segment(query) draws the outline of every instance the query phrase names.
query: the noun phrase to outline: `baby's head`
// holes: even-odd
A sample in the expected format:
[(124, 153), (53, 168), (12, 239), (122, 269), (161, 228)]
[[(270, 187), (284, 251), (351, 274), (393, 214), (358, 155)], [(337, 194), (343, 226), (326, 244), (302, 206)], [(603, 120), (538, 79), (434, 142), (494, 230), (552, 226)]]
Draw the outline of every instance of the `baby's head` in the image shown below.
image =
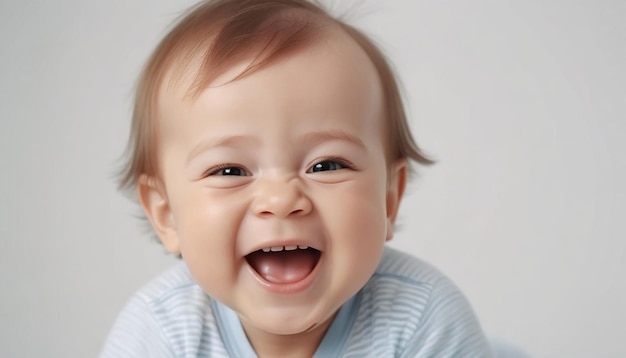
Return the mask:
[(128, 160), (121, 173), (120, 188), (133, 191), (141, 175), (157, 176), (159, 172), (157, 154), (158, 95), (162, 89), (187, 79), (186, 96), (193, 98), (217, 76), (246, 60), (250, 66), (242, 70), (233, 79), (246, 76), (274, 61), (311, 45), (330, 32), (343, 32), (361, 48), (375, 67), (383, 91), (385, 138), (388, 144), (388, 160), (405, 158), (424, 164), (431, 164), (430, 160), (421, 153), (410, 132), (397, 82), (385, 57), (375, 44), (363, 33), (338, 19), (333, 18), (318, 6), (306, 0), (258, 1), (221, 1), (203, 1), (187, 12), (158, 46), (147, 63), (139, 80), (134, 109)]
[(331, 17), (314, 4), (301, 0), (225, 0), (202, 3), (191, 10), (158, 46), (142, 74), (137, 93), (130, 144), (130, 156), (120, 186), (137, 189), (141, 205), (166, 249), (181, 255), (195, 280), (209, 295), (232, 308), (238, 314), (253, 346), (262, 350), (263, 335), (304, 335), (310, 343), (319, 340), (339, 307), (365, 284), (379, 263), (385, 241), (392, 237), (395, 218), (406, 180), (408, 160), (429, 163), (411, 138), (395, 79), (383, 55), (364, 34)]

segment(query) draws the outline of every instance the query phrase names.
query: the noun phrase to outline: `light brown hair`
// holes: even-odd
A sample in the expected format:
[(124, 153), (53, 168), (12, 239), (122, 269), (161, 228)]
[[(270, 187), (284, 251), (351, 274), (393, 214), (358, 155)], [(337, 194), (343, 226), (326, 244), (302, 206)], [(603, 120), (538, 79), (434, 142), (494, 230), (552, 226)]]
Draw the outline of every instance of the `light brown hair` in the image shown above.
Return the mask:
[(139, 79), (136, 94), (126, 161), (120, 173), (119, 187), (123, 190), (134, 190), (140, 175), (158, 176), (157, 157), (157, 112), (159, 92), (168, 80), (176, 82), (190, 71), (194, 71), (195, 79), (186, 93), (192, 98), (204, 89), (219, 75), (240, 60), (252, 58), (252, 62), (234, 81), (251, 73), (274, 60), (293, 52), (313, 42), (323, 26), (333, 25), (344, 31), (360, 45), (375, 66), (383, 88), (387, 154), (387, 160), (408, 159), (423, 164), (433, 163), (420, 150), (411, 134), (397, 82), (385, 57), (379, 49), (365, 34), (327, 13), (319, 4), (304, 0), (216, 0), (204, 1), (193, 7), (181, 18), (159, 44), (149, 59)]

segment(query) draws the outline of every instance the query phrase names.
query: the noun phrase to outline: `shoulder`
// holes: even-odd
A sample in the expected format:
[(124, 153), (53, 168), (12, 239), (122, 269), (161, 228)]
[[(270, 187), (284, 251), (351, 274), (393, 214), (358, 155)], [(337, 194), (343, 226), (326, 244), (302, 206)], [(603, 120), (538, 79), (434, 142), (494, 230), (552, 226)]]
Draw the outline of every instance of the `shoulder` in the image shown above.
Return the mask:
[[(208, 301), (208, 298), (192, 278), (183, 261), (177, 263), (169, 269), (153, 279), (147, 284), (134, 294), (134, 298), (148, 306), (164, 308), (168, 307), (168, 311), (175, 310), (179, 310), (184, 307), (205, 307)], [(184, 301), (186, 305), (176, 304)]]
[(379, 317), (384, 320), (386, 324), (401, 325), (403, 332), (414, 330), (421, 326), (424, 316), (448, 294), (457, 295), (459, 292), (449, 279), (431, 265), (415, 257), (386, 246), (382, 259), (373, 275), (361, 292), (361, 310), (368, 310), (368, 317)]
[(432, 287), (440, 283), (449, 280), (440, 271), (430, 264), (416, 257), (389, 247), (385, 247), (381, 260), (374, 274), (374, 279), (383, 278), (394, 279), (398, 281), (398, 284), (423, 286)]
[[(387, 247), (375, 273), (360, 293), (360, 304), (353, 342), (362, 347), (354, 352), (377, 352), (376, 356), (431, 357), (490, 357), (489, 349), (481, 328), (466, 298), (448, 278), (431, 265), (415, 257)], [(368, 336), (373, 338), (364, 339)]]
[(214, 353), (221, 350), (221, 343), (213, 314), (211, 300), (193, 280), (182, 261), (155, 278), (133, 295), (118, 317), (108, 337), (101, 355), (103, 357), (162, 356), (186, 356), (192, 352), (197, 355), (209, 350)]
[(417, 320), (434, 303), (443, 299), (442, 295), (460, 293), (451, 281), (437, 269), (428, 263), (420, 259), (392, 248), (386, 247), (381, 260), (375, 272), (361, 293), (364, 299), (373, 301), (378, 309), (385, 307), (392, 312), (400, 307), (404, 310), (410, 309), (413, 313), (412, 318)]

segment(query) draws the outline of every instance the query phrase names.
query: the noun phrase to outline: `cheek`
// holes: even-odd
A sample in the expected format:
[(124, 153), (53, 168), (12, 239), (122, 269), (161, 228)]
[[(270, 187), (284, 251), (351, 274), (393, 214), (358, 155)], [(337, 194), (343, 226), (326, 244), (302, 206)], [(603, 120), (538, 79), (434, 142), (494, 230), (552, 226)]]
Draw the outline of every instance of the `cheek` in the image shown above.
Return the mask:
[(355, 188), (356, 190), (342, 190), (342, 194), (336, 196), (335, 205), (329, 206), (328, 212), (324, 215), (325, 221), (324, 225), (330, 246), (329, 255), (329, 271), (333, 274), (330, 279), (339, 290), (345, 299), (355, 293), (364, 286), (374, 272), (380, 260), (385, 243), (386, 233), (386, 215), (384, 195), (380, 194), (376, 188)]
[(195, 244), (226, 245), (233, 244), (233, 238), (237, 233), (241, 218), (246, 214), (247, 206), (247, 200), (241, 195), (230, 195), (221, 190), (212, 190), (196, 184), (186, 190), (176, 193), (176, 200), (171, 202), (174, 221), (182, 243), (188, 242)]
[(375, 250), (380, 245), (384, 244), (386, 229), (386, 198), (383, 186), (373, 180), (369, 182), (357, 182), (344, 190), (337, 190), (332, 205), (328, 205), (326, 218), (335, 231), (333, 245), (344, 245), (349, 246), (358, 251), (367, 251), (370, 246)]
[(216, 196), (209, 191), (201, 189), (181, 195), (179, 200), (173, 203), (173, 213), (181, 248), (181, 253), (193, 277), (207, 293), (214, 295), (220, 288), (228, 285), (234, 281), (237, 274), (236, 265), (235, 244), (239, 229), (240, 219), (245, 211), (239, 203), (232, 199), (226, 200)]

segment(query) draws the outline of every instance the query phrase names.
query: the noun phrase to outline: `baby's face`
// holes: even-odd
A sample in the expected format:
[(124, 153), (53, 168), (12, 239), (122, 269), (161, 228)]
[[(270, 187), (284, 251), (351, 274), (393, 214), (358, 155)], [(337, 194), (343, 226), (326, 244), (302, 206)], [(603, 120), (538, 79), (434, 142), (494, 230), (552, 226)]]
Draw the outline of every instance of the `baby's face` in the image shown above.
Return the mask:
[(242, 79), (229, 82), (240, 68), (221, 76), (195, 100), (183, 99), (185, 87), (165, 90), (160, 99), (159, 154), (163, 191), (140, 190), (146, 210), (166, 247), (173, 252), (180, 252), (195, 280), (211, 296), (236, 310), (249, 336), (257, 332), (285, 335), (325, 330), (340, 306), (360, 289), (374, 272), (391, 229), (401, 190), (404, 167), (391, 164), (388, 174), (383, 137), (383, 100), (378, 78), (373, 66), (357, 44), (342, 34), (335, 35), (265, 67)]

